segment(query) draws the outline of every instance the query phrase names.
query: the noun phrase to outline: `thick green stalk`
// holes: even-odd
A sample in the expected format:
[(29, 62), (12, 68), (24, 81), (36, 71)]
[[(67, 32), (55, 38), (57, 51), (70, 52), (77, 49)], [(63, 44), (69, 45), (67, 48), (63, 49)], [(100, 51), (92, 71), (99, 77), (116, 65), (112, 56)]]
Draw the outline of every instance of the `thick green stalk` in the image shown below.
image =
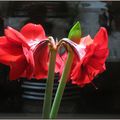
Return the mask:
[(58, 86), (58, 87), (53, 103), (52, 108), (50, 113), (50, 117), (48, 118), (53, 119), (55, 119), (57, 115), (61, 101), (63, 94), (66, 84), (68, 78), (71, 68), (74, 56), (73, 52), (69, 52), (68, 55), (65, 66), (63, 73), (61, 77), (60, 82)]
[(50, 111), (51, 107), (52, 97), (53, 88), (54, 80), (54, 72), (55, 66), (56, 56), (57, 50), (56, 50), (52, 48), (50, 48), (50, 60), (49, 64), (48, 77), (46, 84), (46, 88), (45, 93), (43, 107), (42, 118), (47, 119), (49, 118)]

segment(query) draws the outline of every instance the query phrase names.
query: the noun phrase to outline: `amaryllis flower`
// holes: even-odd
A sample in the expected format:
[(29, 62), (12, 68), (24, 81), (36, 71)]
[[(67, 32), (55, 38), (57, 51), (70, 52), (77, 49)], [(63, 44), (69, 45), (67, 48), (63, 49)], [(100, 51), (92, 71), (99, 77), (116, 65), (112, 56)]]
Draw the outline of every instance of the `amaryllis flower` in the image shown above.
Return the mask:
[[(44, 54), (49, 55), (48, 54), (48, 52), (46, 48), (44, 49), (44, 48), (40, 50), (41, 52), (40, 56), (42, 56), (40, 60), (39, 58), (39, 62), (36, 62), (37, 60), (35, 56), (36, 56), (37, 53), (34, 54), (34, 51), (37, 45), (42, 43), (43, 40), (47, 39), (47, 38), (44, 31), (43, 27), (41, 25), (37, 25), (30, 23), (29, 23), (22, 28), (20, 32), (19, 32), (14, 29), (10, 27), (9, 26), (6, 30), (5, 28), (5, 36), (1, 37), (0, 38), (0, 62), (9, 66), (10, 66), (10, 79), (12, 80), (16, 79), (20, 77), (25, 77), (29, 78), (29, 79), (33, 77), (34, 73), (35, 75), (38, 74), (34, 72), (36, 71), (38, 65), (41, 65), (38, 67), (44, 71), (39, 73), (42, 77), (47, 68), (46, 63), (47, 65), (46, 60), (43, 65), (43, 58), (45, 61), (48, 57), (49, 56), (44, 56)], [(44, 50), (44, 53), (43, 52)], [(34, 58), (35, 57), (35, 60)]]
[[(80, 60), (79, 62), (75, 56), (74, 58), (70, 74), (69, 79), (71, 79), (73, 84), (76, 84), (80, 86), (84, 86), (86, 84), (90, 83), (94, 78), (94, 77), (100, 73), (101, 73), (106, 69), (105, 66), (105, 61), (107, 58), (109, 50), (108, 49), (108, 39), (107, 32), (105, 28), (101, 27), (99, 31), (96, 35), (92, 41), (92, 39), (89, 35), (85, 37), (80, 39), (80, 42), (77, 47), (82, 47), (84, 49), (83, 52), (85, 54), (80, 54)], [(61, 61), (57, 59), (57, 60), (61, 62), (61, 67), (60, 71), (61, 75), (64, 67), (64, 65), (65, 61), (67, 57), (67, 53), (66, 52), (61, 56), (62, 58), (62, 60)], [(82, 51), (77, 51), (80, 52)]]
[[(37, 79), (46, 78), (47, 78), (48, 66), (49, 59), (49, 55), (48, 46), (44, 43), (46, 43), (47, 38), (45, 34), (45, 32), (42, 26), (41, 25), (37, 25), (30, 23), (26, 25), (20, 30), (22, 31), (20, 31), (22, 35), (26, 38), (27, 42), (27, 43), (30, 47), (30, 52), (31, 50), (33, 54), (34, 64), (34, 70), (33, 77)], [(28, 49), (26, 49), (26, 53), (28, 53)], [(26, 56), (27, 58), (27, 55)], [(29, 71), (29, 68), (28, 69)]]

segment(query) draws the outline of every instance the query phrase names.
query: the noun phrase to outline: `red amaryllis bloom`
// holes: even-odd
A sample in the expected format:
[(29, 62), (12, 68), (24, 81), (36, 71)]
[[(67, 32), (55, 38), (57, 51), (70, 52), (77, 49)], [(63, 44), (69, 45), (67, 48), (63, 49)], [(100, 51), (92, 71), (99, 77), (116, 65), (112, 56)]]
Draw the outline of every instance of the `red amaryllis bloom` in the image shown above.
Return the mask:
[[(36, 62), (38, 59), (36, 59), (36, 55), (34, 53), (34, 51), (37, 45), (43, 43), (41, 42), (47, 38), (45, 34), (44, 30), (41, 25), (37, 25), (30, 23), (29, 23), (22, 28), (20, 32), (19, 32), (14, 29), (10, 27), (9, 26), (6, 30), (5, 28), (5, 36), (1, 37), (0, 38), (0, 62), (9, 66), (10, 66), (10, 79), (12, 80), (16, 79), (20, 77), (25, 77), (29, 78), (33, 77), (34, 74), (39, 74), (34, 72), (36, 71), (38, 64), (38, 62)], [(44, 54), (48, 55), (48, 52), (46, 48), (40, 50), (41, 52), (42, 59), (40, 59), (39, 60), (40, 69), (44, 70), (43, 71), (43, 72), (40, 72), (39, 75), (44, 76), (44, 72), (47, 68), (45, 67), (47, 67), (45, 63), (46, 61), (43, 64), (43, 59), (46, 60), (47, 59), (46, 56), (43, 55), (43, 50), (45, 50)], [(47, 54), (45, 53), (46, 51), (47, 53)], [(35, 60), (34, 59), (35, 56)]]
[[(92, 40), (90, 36), (89, 36), (82, 38), (81, 37), (80, 44), (79, 43), (77, 47), (83, 47), (85, 51), (85, 54), (83, 54), (79, 55), (81, 56), (81, 60), (79, 62), (75, 56), (73, 63), (71, 70), (70, 77), (70, 80), (71, 78), (73, 84), (76, 84), (82, 87), (83, 86), (86, 84), (90, 83), (94, 78), (94, 77), (100, 73), (101, 73), (106, 69), (105, 66), (105, 61), (108, 55), (109, 50), (108, 49), (108, 39), (107, 32), (105, 28), (101, 27), (99, 31), (94, 38), (94, 40)], [(60, 72), (61, 74), (63, 69), (64, 63), (67, 57), (67, 54), (65, 53), (62, 57), (63, 61), (60, 63), (62, 63)], [(81, 52), (80, 50), (79, 52)], [(82, 56), (80, 55), (84, 55)]]
[[(46, 78), (47, 78), (48, 67), (49, 57), (49, 50), (47, 44), (45, 44), (46, 42), (47, 36), (46, 38), (45, 32), (42, 26), (41, 25), (37, 25), (29, 23), (30, 24), (25, 25), (21, 30), (22, 31), (20, 31), (22, 35), (26, 38), (27, 42), (27, 43), (30, 47), (30, 48), (33, 53), (34, 65), (34, 70), (33, 77), (37, 79)], [(26, 53), (28, 53), (28, 50), (26, 49), (27, 50)]]

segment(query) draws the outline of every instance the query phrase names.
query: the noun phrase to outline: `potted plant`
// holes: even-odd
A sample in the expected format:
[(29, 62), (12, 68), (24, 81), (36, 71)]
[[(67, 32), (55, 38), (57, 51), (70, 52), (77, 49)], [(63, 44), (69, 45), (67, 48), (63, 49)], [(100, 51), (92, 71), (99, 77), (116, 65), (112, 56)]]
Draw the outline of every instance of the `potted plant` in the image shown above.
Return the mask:
[[(58, 112), (63, 94), (67, 83), (70, 82), (79, 86), (83, 88), (86, 84), (91, 83), (95, 76), (101, 73), (105, 70), (105, 61), (107, 57), (109, 52), (108, 47), (108, 38), (106, 29), (102, 27), (100, 29), (93, 40), (89, 35), (81, 38), (81, 29), (80, 24), (78, 21), (72, 28), (68, 34), (68, 38), (64, 38), (59, 40), (55, 40), (52, 36), (47, 37), (43, 28), (42, 25), (38, 25), (31, 23), (26, 24), (19, 32), (13, 28), (9, 27), (5, 30), (5, 36), (0, 37), (0, 62), (6, 65), (10, 66), (10, 74), (9, 76), (10, 80), (13, 80), (21, 78), (26, 78), (30, 80), (39, 80), (47, 78), (45, 81), (46, 82), (42, 113), (42, 118), (48, 118), (52, 119), (57, 117)], [(56, 89), (56, 93), (54, 95), (53, 88), (53, 84), (55, 87), (54, 77), (56, 73), (59, 73), (59, 80), (58, 85)], [(66, 50), (61, 56), (58, 52), (59, 49), (64, 46)], [(26, 86), (30, 88), (30, 82), (24, 83), (23, 88), (27, 84)], [(27, 91), (25, 94), (37, 94), (39, 93)], [(38, 84), (37, 82), (37, 86), (31, 86), (37, 88)], [(55, 95), (54, 99), (51, 98)], [(33, 84), (36, 85), (36, 83)]]

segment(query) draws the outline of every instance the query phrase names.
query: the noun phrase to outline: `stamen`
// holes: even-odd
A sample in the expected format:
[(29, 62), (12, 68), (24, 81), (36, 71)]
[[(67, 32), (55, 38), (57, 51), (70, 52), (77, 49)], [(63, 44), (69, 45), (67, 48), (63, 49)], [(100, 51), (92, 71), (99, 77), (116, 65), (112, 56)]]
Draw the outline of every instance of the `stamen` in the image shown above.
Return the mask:
[(58, 45), (58, 38), (56, 38), (56, 45)]
[(92, 81), (91, 83), (95, 88), (97, 91), (99, 89)]

